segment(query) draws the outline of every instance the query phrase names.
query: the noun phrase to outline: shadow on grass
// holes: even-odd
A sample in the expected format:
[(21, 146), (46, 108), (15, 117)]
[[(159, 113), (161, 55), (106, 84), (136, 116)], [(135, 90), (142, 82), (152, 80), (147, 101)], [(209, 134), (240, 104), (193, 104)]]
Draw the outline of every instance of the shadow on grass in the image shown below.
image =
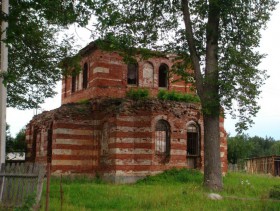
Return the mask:
[(196, 170), (191, 169), (187, 169), (183, 168), (184, 169), (178, 169), (174, 168), (153, 176), (148, 176), (143, 179), (139, 180), (136, 184), (172, 184), (191, 183), (202, 184), (203, 180), (203, 174), (200, 172)]

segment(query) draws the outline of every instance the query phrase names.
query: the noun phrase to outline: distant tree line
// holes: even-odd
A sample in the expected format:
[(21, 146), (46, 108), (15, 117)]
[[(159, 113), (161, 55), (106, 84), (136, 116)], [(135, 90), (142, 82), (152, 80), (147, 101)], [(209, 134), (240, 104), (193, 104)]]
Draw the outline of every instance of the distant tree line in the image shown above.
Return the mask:
[(26, 151), (25, 133), (25, 128), (21, 129), (16, 135), (15, 137), (12, 137), (9, 129), (9, 125), (7, 125), (6, 128), (6, 153), (17, 152), (18, 152), (22, 153)]
[(230, 163), (235, 164), (243, 163), (244, 159), (249, 158), (265, 156), (276, 155), (280, 155), (280, 140), (276, 141), (274, 138), (270, 137), (266, 137), (264, 138), (256, 136), (252, 137), (246, 134), (242, 134), (232, 137), (228, 136), (228, 155), (227, 155), (229, 164)]

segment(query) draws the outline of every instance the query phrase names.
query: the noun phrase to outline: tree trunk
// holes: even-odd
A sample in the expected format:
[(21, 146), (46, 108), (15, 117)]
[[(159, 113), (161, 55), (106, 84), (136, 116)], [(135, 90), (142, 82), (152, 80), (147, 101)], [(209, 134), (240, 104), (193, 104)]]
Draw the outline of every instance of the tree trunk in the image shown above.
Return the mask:
[[(0, 78), (0, 164), (5, 163), (6, 149), (6, 108), (7, 94), (7, 90), (3, 83), (3, 78)], [(1, 73), (5, 73), (7, 71), (8, 65), (8, 49), (6, 45), (2, 40), (6, 40), (6, 30), (8, 26), (8, 25), (7, 21), (2, 20), (1, 27), (1, 67), (0, 69)], [(2, 12), (8, 14), (9, 0), (2, 0), (1, 3), (2, 8)]]
[(222, 181), (221, 163), (220, 150), (220, 144), (219, 115), (210, 115), (204, 114), (204, 185), (209, 188), (213, 190), (221, 190), (223, 186)]
[(204, 74), (202, 74), (199, 57), (196, 49), (194, 35), (192, 28), (192, 24), (189, 6), (189, 0), (183, 0), (181, 1), (187, 41), (195, 75), (195, 83), (197, 91), (201, 101), (204, 118), (204, 154), (205, 152), (204, 161), (205, 165), (204, 172), (204, 185), (213, 190), (218, 190), (222, 189), (222, 178), (220, 152), (220, 132), (219, 123), (220, 107), (218, 75), (218, 54), (217, 56), (218, 48), (219, 29), (220, 11), (220, 1), (214, 0), (209, 0), (209, 8), (206, 36), (207, 40), (206, 47), (206, 61)]

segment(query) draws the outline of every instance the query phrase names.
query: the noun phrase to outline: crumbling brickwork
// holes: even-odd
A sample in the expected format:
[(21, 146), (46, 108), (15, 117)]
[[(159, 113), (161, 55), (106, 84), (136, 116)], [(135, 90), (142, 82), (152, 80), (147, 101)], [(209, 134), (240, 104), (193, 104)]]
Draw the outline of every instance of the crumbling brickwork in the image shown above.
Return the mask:
[[(203, 117), (199, 103), (191, 103), (167, 101), (163, 101), (156, 98), (159, 89), (174, 90), (186, 93), (193, 93), (192, 85), (181, 81), (172, 82), (179, 78), (175, 75), (167, 75), (172, 67), (172, 56), (150, 58), (148, 61), (138, 60), (137, 64), (125, 64), (118, 52), (103, 52), (92, 43), (81, 51), (82, 59), (81, 63), (82, 69), (81, 73), (72, 77), (64, 77), (62, 89), (62, 106), (54, 110), (35, 116), (27, 126), (26, 136), (28, 149), (27, 157), (29, 161), (50, 162), (53, 174), (87, 174), (98, 175), (111, 182), (124, 183), (133, 182), (142, 177), (155, 174), (171, 168), (194, 168), (203, 170), (204, 164), (204, 148)], [(224, 129), (223, 119), (221, 116), (220, 121), (221, 160), (223, 173), (227, 172), (227, 152), (226, 133)], [(148, 89), (151, 94), (150, 98), (136, 101), (126, 98), (126, 92), (130, 89), (139, 87)]]

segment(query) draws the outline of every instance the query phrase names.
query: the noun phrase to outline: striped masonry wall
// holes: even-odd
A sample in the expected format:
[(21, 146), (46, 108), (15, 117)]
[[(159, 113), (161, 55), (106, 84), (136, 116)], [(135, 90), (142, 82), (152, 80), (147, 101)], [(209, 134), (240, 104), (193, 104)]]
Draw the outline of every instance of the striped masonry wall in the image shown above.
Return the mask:
[[(158, 100), (151, 100), (144, 103), (127, 100), (123, 101), (111, 99), (106, 99), (102, 100), (95, 100), (92, 104), (92, 111), (82, 118), (78, 113), (69, 118), (64, 116), (62, 119), (56, 118), (46, 122), (41, 121), (39, 125), (35, 121), (27, 126), (26, 136), (28, 145), (28, 159), (40, 162), (46, 162), (50, 154), (53, 174), (85, 174), (98, 175), (109, 181), (119, 183), (127, 183), (134, 182), (138, 179), (148, 175), (153, 175), (171, 168), (193, 168), (194, 166), (202, 171), (204, 166), (204, 144), (203, 121), (199, 105), (183, 103), (167, 102), (162, 102)], [(155, 129), (156, 123), (160, 120), (164, 120), (168, 122), (170, 126), (170, 139), (171, 143), (170, 154), (168, 158), (156, 154), (155, 145)], [(193, 157), (187, 156), (187, 125), (194, 122), (200, 130), (200, 153), (198, 157)], [(222, 168), (224, 174), (227, 170), (227, 157), (226, 133), (223, 128), (223, 118), (220, 119), (221, 152)], [(69, 115), (74, 111), (75, 105), (71, 109), (63, 111)], [(49, 132), (50, 127), (52, 129), (51, 138)], [(55, 113), (60, 114), (59, 109)]]
[(55, 174), (64, 173), (89, 173), (93, 174), (97, 168), (98, 164), (98, 147), (97, 140), (93, 139), (93, 124), (89, 122), (75, 122), (55, 121), (53, 124), (53, 131), (52, 154), (52, 170)]
[[(109, 97), (118, 98), (125, 97), (128, 90), (132, 88), (145, 88), (149, 90), (151, 96), (157, 96), (159, 89), (158, 85), (159, 69), (160, 65), (165, 64), (170, 71), (174, 63), (174, 56), (151, 57), (147, 61), (140, 58), (136, 58), (138, 63), (138, 78), (137, 85), (131, 85), (127, 84), (127, 72), (128, 68), (126, 63), (123, 60), (119, 53), (115, 52), (109, 52), (103, 51), (94, 47), (86, 55), (82, 55), (81, 66), (82, 68), (87, 62), (88, 66), (88, 75), (87, 77), (88, 85), (86, 89), (82, 88), (83, 70), (76, 77), (76, 88), (75, 92), (72, 92), (72, 77), (64, 77), (62, 81), (62, 104), (77, 102), (85, 99), (89, 99), (97, 97)], [(193, 87), (192, 83), (186, 83), (181, 80), (179, 76), (172, 73), (168, 79), (168, 85), (167, 90), (174, 90), (182, 92), (193, 93)]]

